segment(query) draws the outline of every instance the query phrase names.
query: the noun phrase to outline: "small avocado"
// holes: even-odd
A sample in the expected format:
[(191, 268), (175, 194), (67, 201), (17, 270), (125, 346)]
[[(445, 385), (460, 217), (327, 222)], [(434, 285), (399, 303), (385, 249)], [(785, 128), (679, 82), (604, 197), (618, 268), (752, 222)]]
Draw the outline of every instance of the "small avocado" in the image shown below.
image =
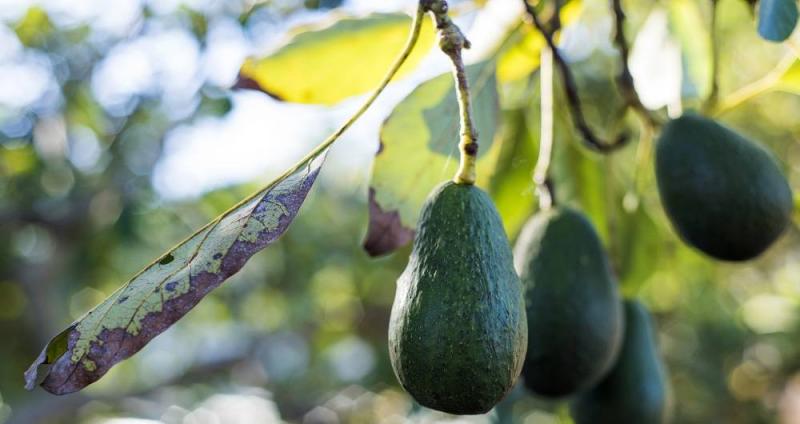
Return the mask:
[(571, 412), (576, 424), (619, 424), (623, 423), (650, 424), (662, 424), (669, 421), (669, 397), (665, 372), (656, 348), (650, 315), (643, 305), (637, 301), (629, 300), (624, 303), (626, 325), (623, 345), (618, 360), (608, 375), (593, 388), (579, 395), (571, 404)]
[(753, 258), (765, 251), (784, 231), (790, 222), (793, 205), (792, 193), (787, 181), (772, 157), (765, 149), (732, 130), (709, 119), (691, 113), (667, 123), (656, 147), (656, 174), (660, 196), (666, 212), (679, 235), (689, 244), (711, 256), (722, 260), (741, 261)]
[(407, 268), (399, 278), (389, 326), (389, 349), (392, 366), (401, 384), (421, 405), (452, 414), (478, 414), (488, 412), (511, 389), (520, 374), (527, 344), (527, 331), (522, 287), (514, 270), (511, 249), (499, 216), (489, 196), (477, 187), (447, 182), (435, 189), (424, 204), (418, 224), (416, 236)]
[(619, 351), (623, 332), (623, 320), (622, 307), (616, 281), (612, 274), (600, 240), (592, 224), (581, 212), (565, 207), (560, 207), (539, 213), (530, 219), (521, 232), (514, 250), (515, 264), (525, 289), (526, 311), (528, 323), (528, 346), (523, 372), (525, 385), (536, 394), (549, 397), (567, 396), (592, 386), (610, 369)]

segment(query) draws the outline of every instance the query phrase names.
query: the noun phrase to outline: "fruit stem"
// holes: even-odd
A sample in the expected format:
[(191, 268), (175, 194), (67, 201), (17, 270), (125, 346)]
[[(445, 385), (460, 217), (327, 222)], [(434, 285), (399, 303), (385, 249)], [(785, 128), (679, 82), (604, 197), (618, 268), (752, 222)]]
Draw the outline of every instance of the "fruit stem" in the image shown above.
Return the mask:
[(478, 148), (477, 135), (472, 116), (472, 110), (469, 84), (462, 56), (463, 49), (468, 49), (472, 46), (460, 29), (448, 16), (448, 5), (446, 0), (421, 0), (420, 4), (424, 10), (431, 12), (434, 17), (439, 33), (439, 42), (440, 48), (450, 59), (453, 65), (453, 72), (460, 112), (460, 140), (459, 144), (460, 156), (460, 164), (457, 172), (453, 179), (455, 183), (473, 185), (476, 180), (476, 167)]
[(553, 54), (551, 49), (546, 46), (541, 49), (540, 76), (541, 92), (540, 96), (541, 110), (541, 127), (538, 158), (533, 175), (533, 179), (539, 198), (539, 206), (541, 210), (548, 210), (555, 204), (555, 197), (552, 182), (547, 178), (552, 155), (553, 140), (554, 136), (553, 131)]

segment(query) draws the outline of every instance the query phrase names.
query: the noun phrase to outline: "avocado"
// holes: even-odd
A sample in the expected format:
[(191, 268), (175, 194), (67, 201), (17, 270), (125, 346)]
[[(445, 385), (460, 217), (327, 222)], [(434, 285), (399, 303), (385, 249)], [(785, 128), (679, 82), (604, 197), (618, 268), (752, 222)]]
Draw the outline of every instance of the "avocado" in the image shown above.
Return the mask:
[(661, 200), (670, 219), (678, 234), (689, 244), (711, 256), (722, 260), (741, 261), (753, 258), (765, 251), (786, 229), (790, 221), (793, 205), (792, 192), (785, 177), (768, 151), (734, 131), (710, 119), (692, 114), (688, 114), (667, 123), (656, 147), (656, 177)]
[(526, 312), (528, 324), (528, 346), (523, 372), (525, 385), (536, 394), (549, 397), (567, 396), (592, 386), (610, 369), (619, 351), (623, 332), (623, 319), (621, 302), (616, 281), (612, 274), (600, 240), (592, 224), (581, 212), (565, 207), (560, 207), (539, 213), (530, 219), (521, 232), (514, 250), (515, 265), (525, 289)]
[(626, 324), (623, 344), (618, 360), (610, 372), (600, 383), (590, 390), (579, 395), (571, 404), (571, 412), (576, 424), (618, 424), (622, 423), (651, 424), (661, 424), (669, 421), (668, 390), (664, 368), (658, 355), (653, 333), (651, 317), (643, 305), (637, 301), (629, 300), (624, 302), (624, 308)]
[(389, 349), (391, 362), (400, 383), (421, 405), (452, 414), (478, 414), (488, 412), (511, 389), (520, 373), (527, 344), (527, 331), (522, 287), (514, 270), (511, 249), (499, 216), (489, 196), (480, 189), (471, 185), (448, 182), (435, 189), (424, 204), (418, 224), (416, 236), (407, 268), (399, 278), (389, 326)]

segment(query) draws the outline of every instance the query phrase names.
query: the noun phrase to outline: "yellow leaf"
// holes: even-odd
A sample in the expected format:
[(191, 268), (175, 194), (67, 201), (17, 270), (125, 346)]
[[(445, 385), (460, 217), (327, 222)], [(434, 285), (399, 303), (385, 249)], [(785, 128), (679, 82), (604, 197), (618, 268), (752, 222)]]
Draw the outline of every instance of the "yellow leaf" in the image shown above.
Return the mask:
[[(376, 86), (405, 44), (410, 23), (409, 16), (398, 14), (375, 14), (362, 19), (350, 18), (342, 19), (324, 29), (300, 33), (282, 48), (267, 57), (247, 59), (240, 70), (240, 77), (255, 82), (259, 89), (281, 100), (292, 102), (331, 105), (349, 97), (367, 92)], [(430, 19), (426, 18), (416, 47), (397, 75), (408, 74), (421, 60), (430, 51), (435, 35)]]

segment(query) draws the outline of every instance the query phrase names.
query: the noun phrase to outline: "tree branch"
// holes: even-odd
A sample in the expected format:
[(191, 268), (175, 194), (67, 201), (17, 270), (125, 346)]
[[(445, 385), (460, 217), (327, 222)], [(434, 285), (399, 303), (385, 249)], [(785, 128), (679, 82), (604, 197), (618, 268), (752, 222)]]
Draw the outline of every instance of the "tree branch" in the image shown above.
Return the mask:
[(611, 7), (613, 12), (615, 31), (613, 39), (614, 43), (620, 54), (621, 69), (616, 79), (619, 90), (627, 106), (635, 111), (644, 122), (652, 128), (660, 126), (661, 122), (644, 107), (635, 88), (629, 65), (630, 48), (624, 30), (626, 16), (621, 4), (621, 0), (611, 0)]
[(603, 141), (597, 136), (589, 125), (584, 115), (581, 101), (578, 92), (578, 88), (569, 66), (560, 53), (553, 39), (553, 34), (561, 27), (558, 19), (552, 19), (553, 28), (549, 31), (540, 19), (534, 7), (529, 4), (527, 0), (523, 1), (527, 14), (534, 25), (541, 34), (552, 51), (554, 60), (562, 79), (569, 109), (575, 126), (585, 142), (590, 148), (603, 153), (607, 153), (624, 146), (628, 139), (628, 135), (623, 133), (617, 136), (615, 140), (611, 142)]

